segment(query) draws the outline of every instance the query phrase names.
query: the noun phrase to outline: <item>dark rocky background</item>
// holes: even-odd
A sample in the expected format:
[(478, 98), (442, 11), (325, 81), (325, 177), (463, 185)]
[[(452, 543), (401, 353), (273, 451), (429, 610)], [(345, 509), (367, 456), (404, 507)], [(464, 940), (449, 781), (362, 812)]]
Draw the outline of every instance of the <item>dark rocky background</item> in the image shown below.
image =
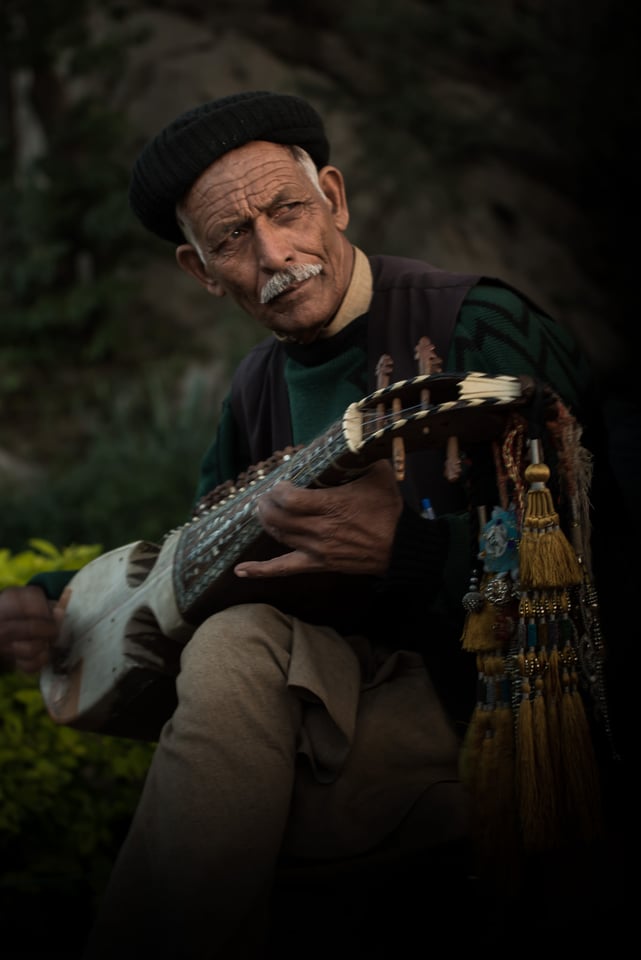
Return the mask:
[(486, 0), (400, 0), (392, 5), (365, 0), (288, 3), (281, 0), (136, 0), (102, 3), (90, 0), (2, 0), (0, 27), (0, 183), (3, 225), (0, 237), (0, 314), (3, 348), (0, 357), (0, 481), (7, 504), (0, 542), (14, 549), (34, 534), (61, 542), (99, 540), (107, 545), (160, 533), (185, 513), (200, 452), (211, 435), (230, 371), (245, 349), (263, 333), (225, 301), (210, 299), (175, 266), (172, 249), (143, 235), (126, 208), (129, 164), (145, 139), (181, 111), (202, 100), (241, 89), (266, 88), (303, 93), (324, 113), (333, 145), (333, 161), (345, 171), (352, 208), (351, 238), (368, 251), (424, 257), (440, 266), (500, 275), (521, 288), (575, 331), (592, 360), (599, 385), (633, 392), (633, 342), (637, 341), (634, 219), (638, 146), (632, 134), (639, 116), (637, 7), (617, 0)]

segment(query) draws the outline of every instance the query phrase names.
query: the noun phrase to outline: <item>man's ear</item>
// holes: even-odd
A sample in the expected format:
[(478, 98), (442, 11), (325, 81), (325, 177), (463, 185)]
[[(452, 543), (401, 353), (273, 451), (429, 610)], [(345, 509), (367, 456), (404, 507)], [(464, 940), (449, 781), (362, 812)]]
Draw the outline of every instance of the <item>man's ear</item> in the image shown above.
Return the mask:
[(343, 231), (347, 228), (349, 221), (349, 212), (343, 175), (336, 167), (326, 166), (319, 171), (319, 181), (322, 191), (331, 203), (335, 224), (339, 230)]
[(225, 292), (218, 281), (209, 277), (205, 267), (196, 248), (190, 244), (182, 244), (176, 250), (176, 259), (180, 267), (183, 271), (197, 280), (211, 295), (221, 297), (225, 295)]

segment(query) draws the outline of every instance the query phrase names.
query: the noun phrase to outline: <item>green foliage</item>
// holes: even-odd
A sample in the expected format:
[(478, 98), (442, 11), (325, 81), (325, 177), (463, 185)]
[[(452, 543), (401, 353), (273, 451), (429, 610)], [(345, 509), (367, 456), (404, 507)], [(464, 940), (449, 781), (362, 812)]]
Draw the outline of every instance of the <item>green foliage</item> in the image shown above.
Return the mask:
[[(68, 96), (72, 73), (79, 72), (78, 62), (63, 67), (61, 53), (50, 46), (55, 38), (84, 44), (89, 54), (81, 75), (91, 83), (105, 63), (98, 53), (102, 45), (93, 42), (88, 25), (82, 18), (75, 21), (77, 30), (68, 34), (68, 9), (48, 5), (38, 13), (32, 3), (21, 12), (15, 10), (9, 24), (21, 35), (44, 15), (49, 30), (45, 33), (29, 32), (30, 45), (16, 44), (22, 60), (14, 65), (32, 73), (31, 106), (47, 147), (29, 157), (15, 156), (13, 176), (1, 182), (0, 191), (4, 222), (0, 243), (0, 302), (6, 339), (15, 347), (24, 349), (27, 359), (33, 356), (35, 334), (39, 351), (52, 355), (59, 335), (69, 338), (69, 360), (79, 361), (96, 356), (95, 329), (100, 325), (118, 324), (122, 277), (117, 276), (134, 241), (131, 220), (125, 202), (129, 168), (123, 158), (123, 147), (130, 139), (123, 114), (107, 106), (103, 98), (91, 90), (80, 96)], [(76, 17), (89, 17), (91, 3), (76, 3)], [(38, 91), (38, 84), (50, 83), (50, 96), (45, 99)], [(109, 49), (121, 65), (123, 53), (110, 44)], [(115, 342), (122, 330), (114, 330), (109, 340)], [(14, 349), (13, 362), (22, 355)], [(48, 22), (55, 16), (60, 18), (58, 24)], [(4, 143), (4, 156), (11, 145)]]
[(92, 734), (54, 725), (45, 712), (40, 692), (35, 679), (17, 673), (0, 676), (0, 857), (2, 864), (0, 891), (39, 893), (45, 884), (65, 885), (70, 893), (78, 893), (88, 882), (96, 891), (106, 878), (105, 873), (116, 851), (116, 846), (132, 814), (151, 756), (153, 745)]
[(85, 546), (75, 545), (64, 547), (60, 550), (51, 543), (43, 539), (33, 538), (29, 541), (29, 548), (14, 555), (7, 549), (0, 549), (0, 590), (10, 586), (17, 586), (26, 584), (30, 578), (39, 573), (55, 570), (77, 570), (99, 555), (102, 550), (100, 545)]
[[(8, 671), (0, 674), (0, 909), (4, 935), (9, 937), (11, 923), (19, 927), (21, 918), (36, 917), (41, 924), (63, 904), (68, 912), (73, 904), (83, 911), (70, 930), (80, 936), (104, 884), (138, 798), (153, 751), (153, 745), (93, 734), (55, 725), (47, 716), (36, 677)], [(57, 569), (77, 569), (100, 553), (100, 546), (70, 546), (60, 550), (45, 540), (33, 539), (30, 549), (13, 556), (8, 550), (0, 550), (0, 588), (22, 584), (39, 571)], [(20, 931), (20, 942), (25, 943), (26, 930)]]
[[(8, 70), (0, 75), (0, 90), (8, 111), (0, 119), (0, 207), (4, 213), (0, 238), (0, 311), (3, 327), (3, 350), (0, 359), (0, 403), (14, 421), (37, 402), (62, 416), (68, 414), (65, 391), (51, 389), (51, 384), (75, 377), (75, 391), (82, 396), (107, 362), (114, 366), (140, 352), (131, 345), (132, 318), (136, 316), (133, 274), (144, 260), (144, 251), (126, 200), (133, 138), (126, 116), (113, 95), (131, 47), (143, 37), (129, 30), (116, 5), (92, 0), (5, 0), (0, 9), (0, 60)], [(162, 339), (146, 349), (146, 356), (163, 346)]]

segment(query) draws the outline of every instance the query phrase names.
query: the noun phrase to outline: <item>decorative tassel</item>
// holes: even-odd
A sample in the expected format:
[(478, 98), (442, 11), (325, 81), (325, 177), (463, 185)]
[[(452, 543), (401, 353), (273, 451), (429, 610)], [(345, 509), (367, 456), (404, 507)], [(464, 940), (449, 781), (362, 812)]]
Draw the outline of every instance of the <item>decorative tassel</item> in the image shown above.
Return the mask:
[(532, 709), (533, 715), (534, 744), (536, 763), (536, 773), (538, 781), (539, 813), (539, 844), (541, 849), (548, 849), (556, 844), (560, 834), (558, 814), (557, 792), (550, 743), (551, 736), (557, 735), (555, 730), (550, 736), (544, 691), (543, 668), (535, 658), (534, 697)]
[(536, 848), (539, 830), (539, 805), (538, 782), (536, 776), (536, 769), (531, 695), (531, 685), (527, 676), (523, 676), (520, 688), (520, 701), (518, 713), (516, 743), (517, 752), (516, 761), (516, 771), (519, 813), (525, 849)]
[(496, 630), (496, 608), (484, 598), (483, 590), (487, 585), (490, 578), (490, 574), (484, 574), (480, 585), (476, 571), (474, 571), (471, 577), (469, 589), (463, 599), (463, 604), (466, 614), (461, 641), (463, 649), (473, 652), (494, 650), (497, 645)]
[(480, 655), (477, 659), (477, 694), (475, 707), (467, 727), (459, 757), (459, 772), (462, 780), (467, 784), (471, 791), (475, 792), (475, 784), (481, 745), (482, 740), (485, 734), (485, 727), (484, 723), (486, 716), (484, 711), (485, 701), (485, 677), (483, 665), (483, 659)]
[(546, 654), (547, 664), (543, 675), (546, 712), (549, 735), (548, 739), (551, 764), (555, 783), (562, 784), (561, 733), (560, 700), (562, 695), (561, 672), (558, 645), (558, 623), (556, 617), (557, 603), (548, 601), (547, 605), (550, 609), (546, 616)]
[(472, 813), (475, 824), (476, 849), (482, 873), (498, 888), (511, 889), (518, 863), (514, 789), (514, 747), (512, 714), (509, 695), (510, 685), (505, 673), (505, 664), (502, 656), (492, 654), (476, 658), (479, 668), (479, 693), (476, 707), (468, 729), (461, 755), (461, 775), (472, 796)]
[[(575, 421), (568, 415), (554, 433), (559, 475), (553, 489), (566, 492), (572, 524), (563, 511), (563, 526), (550, 489), (551, 470), (541, 459), (540, 439), (529, 439), (529, 464), (523, 469), (526, 424), (521, 418), (511, 417), (501, 445), (493, 444), (494, 465), (501, 504), (493, 509), (490, 522), (480, 524), (478, 562), (463, 602), (466, 615), (461, 640), (463, 648), (476, 654), (479, 674), (478, 696), (462, 753), (462, 776), (470, 789), (475, 817), (480, 872), (502, 892), (505, 878), (520, 880), (522, 871), (551, 863), (554, 870), (572, 853), (567, 867), (574, 869), (579, 846), (598, 837), (602, 819), (599, 774), (582, 692), (602, 694), (600, 651), (602, 647), (595, 596), (587, 579), (583, 556), (588, 555), (589, 533), (587, 514), (590, 463), (581, 453)], [(578, 528), (568, 540), (565, 527)], [(534, 414), (528, 427), (539, 426)], [(595, 655), (588, 665), (586, 651)]]
[(514, 725), (510, 699), (510, 685), (506, 675), (504, 659), (500, 657), (497, 668), (501, 671), (497, 678), (497, 701), (493, 716), (493, 773), (489, 788), (491, 792), (491, 804), (487, 804), (487, 817), (481, 826), (487, 850), (486, 863), (494, 864), (494, 885), (499, 885), (507, 892), (513, 890), (520, 868), (518, 849), (519, 845), (516, 814)]
[(557, 833), (554, 773), (550, 755), (543, 674), (544, 670), (539, 653), (539, 641), (533, 607), (525, 595), (521, 602), (521, 621), (520, 625), (521, 647), (518, 659), (521, 676), (521, 697), (517, 718), (518, 797), (521, 816), (523, 845), (526, 850), (541, 851), (549, 847)]
[[(569, 637), (561, 653), (563, 694), (560, 703), (562, 726), (561, 746), (569, 831), (580, 842), (591, 842), (600, 835), (602, 824), (601, 794), (597, 763), (593, 747), (591, 734), (579, 686), (577, 670), (577, 655)], [(569, 633), (573, 628), (567, 617), (561, 623)]]
[[(571, 590), (584, 599), (590, 559), (589, 538), (588, 491), (591, 478), (591, 460), (580, 444), (580, 427), (562, 404), (557, 401), (554, 420), (547, 423), (558, 454), (559, 486), (566, 493), (570, 509), (572, 544), (561, 529), (559, 515), (546, 485), (551, 471), (541, 460), (538, 439), (530, 440), (530, 464), (524, 472), (529, 485), (519, 553), (521, 586), (548, 609), (546, 644), (548, 648), (548, 663), (543, 685), (547, 717), (549, 766), (556, 787), (551, 794), (557, 806), (556, 820), (563, 831), (566, 844), (596, 840), (602, 825), (600, 781), (597, 761), (580, 688), (577, 623), (583, 636), (589, 634), (585, 604), (571, 604)], [(552, 845), (558, 840), (552, 830), (549, 841)]]
[(554, 507), (551, 494), (545, 483), (550, 479), (550, 468), (540, 460), (538, 439), (531, 441), (531, 462), (525, 470), (525, 478), (529, 485), (519, 551), (519, 570), (522, 589), (535, 589), (561, 587), (581, 583), (582, 574), (575, 552), (559, 525), (559, 515)]
[(482, 520), (477, 559), (483, 563), (483, 574), (479, 584), (478, 570), (473, 570), (469, 588), (462, 601), (466, 612), (466, 617), (461, 641), (464, 649), (472, 651), (493, 650), (504, 645), (509, 638), (511, 618), (515, 611), (515, 600), (517, 593), (514, 588), (518, 561), (516, 524), (513, 510), (495, 507), (489, 521), (485, 523), (485, 510), (480, 508), (479, 516)]

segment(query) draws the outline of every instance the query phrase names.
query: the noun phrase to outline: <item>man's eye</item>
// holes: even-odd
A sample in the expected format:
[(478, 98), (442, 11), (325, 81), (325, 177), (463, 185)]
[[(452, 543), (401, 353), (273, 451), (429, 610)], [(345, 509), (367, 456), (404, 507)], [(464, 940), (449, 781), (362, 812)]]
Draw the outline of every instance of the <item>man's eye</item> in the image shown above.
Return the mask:
[(290, 202), (281, 204), (275, 211), (275, 217), (284, 216), (288, 214), (297, 210), (301, 205), (301, 201), (292, 201)]
[(228, 246), (232, 245), (240, 239), (241, 239), (245, 232), (243, 227), (237, 227), (226, 233), (220, 240), (216, 247), (216, 252), (223, 252)]

